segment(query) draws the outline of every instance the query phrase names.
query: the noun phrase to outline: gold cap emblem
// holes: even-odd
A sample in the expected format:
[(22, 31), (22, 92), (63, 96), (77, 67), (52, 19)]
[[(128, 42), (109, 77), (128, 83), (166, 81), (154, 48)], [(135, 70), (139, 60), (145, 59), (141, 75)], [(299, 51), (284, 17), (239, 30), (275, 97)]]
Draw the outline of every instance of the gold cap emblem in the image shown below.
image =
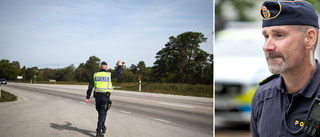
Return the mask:
[(263, 6), (261, 9), (262, 14), (265, 20), (266, 19), (270, 19), (271, 15), (270, 16), (270, 11), (266, 8), (268, 7)]

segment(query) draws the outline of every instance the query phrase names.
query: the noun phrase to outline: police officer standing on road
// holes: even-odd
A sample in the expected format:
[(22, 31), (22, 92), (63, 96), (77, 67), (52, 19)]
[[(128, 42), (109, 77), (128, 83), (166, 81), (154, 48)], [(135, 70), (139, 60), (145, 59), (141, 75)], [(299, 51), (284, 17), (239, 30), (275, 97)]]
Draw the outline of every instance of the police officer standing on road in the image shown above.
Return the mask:
[[(262, 6), (260, 13), (263, 19), (262, 27), (262, 33), (265, 39), (263, 48), (270, 72), (274, 74), (261, 82), (252, 99), (251, 109), (251, 116), (250, 129), (252, 137), (307, 137), (311, 136), (306, 131), (302, 130), (306, 120), (311, 104), (320, 92), (320, 68), (319, 61), (315, 59), (315, 51), (317, 44), (319, 31), (318, 16), (313, 6), (306, 1), (298, 0), (278, 0), (274, 1), (265, 1)], [(319, 134), (315, 136), (320, 136)]]
[(112, 102), (111, 103), (110, 97), (112, 90), (112, 84), (111, 79), (112, 79), (120, 75), (121, 71), (122, 62), (121, 59), (118, 63), (118, 67), (113, 73), (107, 72), (107, 67), (108, 69), (107, 63), (103, 61), (101, 64), (100, 68), (100, 72), (95, 73), (93, 77), (90, 81), (87, 92), (86, 101), (88, 103), (90, 102), (90, 98), (92, 91), (93, 87), (95, 88), (94, 93), (94, 95), (96, 103), (96, 109), (98, 112), (98, 118), (97, 127), (96, 132), (97, 130), (96, 136), (99, 137), (103, 137), (106, 132), (106, 128), (105, 123), (107, 112), (110, 107)]

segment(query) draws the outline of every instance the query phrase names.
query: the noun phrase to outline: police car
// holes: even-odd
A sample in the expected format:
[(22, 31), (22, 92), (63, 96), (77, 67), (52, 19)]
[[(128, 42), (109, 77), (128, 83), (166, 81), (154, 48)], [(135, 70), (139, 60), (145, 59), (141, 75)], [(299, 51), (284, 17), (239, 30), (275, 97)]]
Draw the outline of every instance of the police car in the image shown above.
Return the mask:
[(264, 38), (262, 35), (262, 31), (261, 27), (251, 28), (250, 25), (245, 25), (248, 27), (243, 27), (229, 28), (219, 32), (216, 34), (215, 45), (215, 68), (214, 72), (215, 78), (215, 117), (216, 123), (235, 122), (248, 123), (250, 122), (251, 102), (252, 97), (260, 81), (271, 75), (268, 69), (263, 50)]

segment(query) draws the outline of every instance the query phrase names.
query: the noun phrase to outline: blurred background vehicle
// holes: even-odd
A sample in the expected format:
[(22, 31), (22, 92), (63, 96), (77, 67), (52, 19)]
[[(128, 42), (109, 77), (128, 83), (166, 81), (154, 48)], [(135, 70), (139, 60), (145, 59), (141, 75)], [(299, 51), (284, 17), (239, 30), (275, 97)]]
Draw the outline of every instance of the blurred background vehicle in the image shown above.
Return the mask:
[(6, 79), (0, 78), (0, 83), (3, 84), (7, 84), (7, 83)]
[(260, 23), (236, 22), (229, 22), (226, 28), (216, 34), (215, 45), (215, 111), (215, 120), (216, 124), (239, 123), (248, 124), (250, 123), (251, 101), (253, 95), (260, 81), (271, 75), (268, 69), (263, 50), (264, 39), (262, 35)]

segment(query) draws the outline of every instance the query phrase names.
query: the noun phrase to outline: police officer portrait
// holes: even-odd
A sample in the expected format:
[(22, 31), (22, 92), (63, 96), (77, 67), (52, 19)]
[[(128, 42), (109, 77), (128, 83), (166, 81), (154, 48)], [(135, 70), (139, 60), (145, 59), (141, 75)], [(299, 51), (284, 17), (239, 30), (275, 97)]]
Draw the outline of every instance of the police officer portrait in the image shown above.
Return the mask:
[(119, 60), (117, 65), (119, 66), (117, 68), (113, 73), (107, 72), (108, 64), (104, 61), (103, 60), (100, 66), (100, 71), (94, 74), (91, 80), (90, 80), (87, 92), (86, 101), (88, 104), (90, 101), (90, 97), (94, 88), (93, 96), (95, 99), (96, 104), (95, 102), (96, 109), (98, 113), (98, 119), (96, 133), (96, 137), (103, 137), (106, 132), (107, 128), (105, 124), (106, 120), (107, 111), (109, 110), (112, 104), (110, 97), (113, 89), (112, 88), (112, 79), (119, 76), (121, 72), (122, 62), (123, 61)]
[(250, 130), (252, 137), (320, 137), (319, 129), (320, 119), (320, 100), (318, 96), (320, 93), (320, 69), (319, 62), (315, 57), (315, 50), (317, 46), (319, 30), (318, 16), (313, 6), (309, 2), (300, 0), (277, 0), (275, 1), (265, 1), (262, 6), (260, 12), (262, 19), (262, 34), (265, 39), (263, 49), (269, 70), (273, 75), (261, 81), (252, 99), (251, 105), (252, 109), (251, 113)]

